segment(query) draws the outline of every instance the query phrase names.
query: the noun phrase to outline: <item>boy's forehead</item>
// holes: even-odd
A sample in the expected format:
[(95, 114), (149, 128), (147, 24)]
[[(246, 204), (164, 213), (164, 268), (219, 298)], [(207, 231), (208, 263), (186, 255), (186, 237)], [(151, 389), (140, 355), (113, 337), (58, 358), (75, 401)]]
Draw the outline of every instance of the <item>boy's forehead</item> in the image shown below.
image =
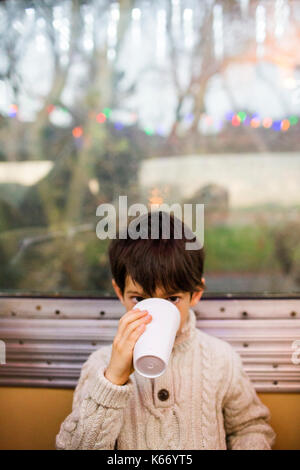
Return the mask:
[[(126, 278), (125, 291), (126, 289), (127, 293), (134, 293), (145, 294), (141, 285), (133, 280), (129, 275)], [(156, 295), (160, 296), (173, 294), (174, 293), (178, 293), (179, 291), (166, 292), (162, 289), (161, 288), (157, 288), (156, 291)]]

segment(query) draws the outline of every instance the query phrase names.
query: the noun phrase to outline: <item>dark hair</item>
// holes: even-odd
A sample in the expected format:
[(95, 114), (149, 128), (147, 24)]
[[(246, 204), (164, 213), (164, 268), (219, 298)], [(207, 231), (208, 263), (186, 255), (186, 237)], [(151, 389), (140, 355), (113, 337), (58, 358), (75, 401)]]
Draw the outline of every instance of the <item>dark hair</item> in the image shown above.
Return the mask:
[[(109, 257), (112, 275), (124, 296), (127, 274), (135, 281), (141, 285), (144, 291), (149, 297), (153, 297), (157, 286), (161, 288), (167, 293), (188, 292), (192, 293), (205, 287), (202, 281), (204, 258), (204, 248), (185, 250), (185, 242), (191, 243), (198, 240), (189, 227), (176, 217), (163, 211), (153, 211), (134, 219), (136, 230), (142, 233), (139, 229), (146, 226), (149, 234), (149, 238), (140, 237), (136, 239), (131, 238), (128, 231), (129, 225), (123, 231), (123, 236), (119, 239), (121, 230), (118, 231), (117, 238), (112, 240), (109, 247)], [(158, 238), (153, 240), (151, 232), (151, 220), (152, 216), (156, 222), (159, 218), (158, 228)], [(162, 238), (163, 219), (167, 218), (170, 228), (170, 232), (167, 238)], [(182, 230), (181, 238), (174, 238), (178, 225)], [(189, 232), (189, 238), (184, 237)], [(141, 225), (142, 221), (146, 225)]]

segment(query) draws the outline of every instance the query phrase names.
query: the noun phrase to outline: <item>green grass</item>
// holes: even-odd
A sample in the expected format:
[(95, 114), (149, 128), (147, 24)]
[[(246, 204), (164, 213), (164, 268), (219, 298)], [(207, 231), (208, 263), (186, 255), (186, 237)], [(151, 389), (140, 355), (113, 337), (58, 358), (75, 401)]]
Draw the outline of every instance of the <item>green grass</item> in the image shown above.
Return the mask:
[(240, 227), (228, 227), (224, 226), (207, 228), (205, 231), (204, 246), (206, 253), (206, 259), (205, 261), (206, 271), (215, 272), (250, 272), (267, 271), (271, 269), (276, 269), (277, 265), (274, 253), (274, 247), (272, 238), (265, 229), (249, 225)]
[[(251, 224), (244, 226), (213, 226), (205, 228), (204, 239), (204, 246), (206, 255), (205, 264), (205, 272), (225, 274), (230, 273), (267, 273), (280, 271), (280, 266), (275, 253), (274, 244), (270, 230), (265, 226)], [(25, 251), (14, 268), (21, 278), (31, 272), (30, 276), (33, 280), (35, 271), (40, 272), (42, 262), (43, 269), (53, 273), (47, 277), (61, 271), (66, 256), (68, 264), (72, 258), (78, 270), (78, 262), (87, 271), (95, 269), (108, 274), (108, 252), (109, 240), (99, 240), (93, 231), (85, 233), (78, 233), (70, 240), (63, 237), (51, 240), (41, 244), (33, 245)], [(44, 229), (34, 229), (27, 228), (25, 229), (2, 233), (0, 237), (0, 244), (5, 252), (7, 260), (13, 258), (18, 250), (18, 242), (27, 236), (40, 235), (48, 231)], [(294, 253), (296, 261), (300, 262), (300, 246)], [(71, 250), (67, 258), (67, 245)], [(55, 262), (55, 266), (50, 267), (51, 262)], [(28, 283), (33, 282), (29, 278)], [(81, 280), (82, 286), (85, 281)]]

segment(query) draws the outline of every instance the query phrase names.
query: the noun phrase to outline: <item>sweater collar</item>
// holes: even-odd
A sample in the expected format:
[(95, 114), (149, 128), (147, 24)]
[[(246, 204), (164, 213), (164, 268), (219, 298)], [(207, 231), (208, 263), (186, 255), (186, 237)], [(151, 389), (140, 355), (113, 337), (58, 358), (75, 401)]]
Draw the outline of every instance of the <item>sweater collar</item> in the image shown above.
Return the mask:
[(196, 316), (194, 311), (190, 307), (189, 314), (182, 328), (177, 333), (174, 343), (173, 350), (176, 351), (182, 351), (188, 349), (191, 345), (196, 335)]

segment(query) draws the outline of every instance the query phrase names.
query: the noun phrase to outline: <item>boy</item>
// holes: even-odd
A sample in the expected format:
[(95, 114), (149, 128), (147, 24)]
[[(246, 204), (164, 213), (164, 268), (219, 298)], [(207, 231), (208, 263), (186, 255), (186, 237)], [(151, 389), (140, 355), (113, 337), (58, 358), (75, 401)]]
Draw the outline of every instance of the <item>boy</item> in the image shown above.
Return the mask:
[[(126, 308), (126, 312), (119, 321), (118, 329), (112, 345), (104, 346), (92, 353), (82, 367), (80, 378), (74, 393), (72, 412), (64, 421), (56, 438), (56, 449), (216, 449), (272, 449), (276, 435), (269, 423), (270, 411), (259, 399), (247, 375), (243, 369), (240, 357), (228, 343), (196, 328), (196, 317), (192, 308), (200, 299), (205, 288), (203, 274), (204, 249), (185, 250), (186, 234), (191, 231), (186, 225), (181, 239), (174, 236), (175, 224), (183, 223), (170, 214), (159, 211), (159, 239), (151, 239), (151, 213), (139, 218), (149, 225), (149, 239), (137, 238), (115, 239), (110, 243), (109, 256), (113, 278), (112, 283), (118, 297)], [(135, 304), (146, 297), (161, 297), (173, 302), (180, 311), (181, 320), (167, 368), (164, 374), (154, 379), (146, 378), (135, 372), (132, 361), (134, 345), (151, 320), (146, 311), (133, 309)], [(162, 238), (162, 219), (169, 216), (170, 235), (168, 239)]]

